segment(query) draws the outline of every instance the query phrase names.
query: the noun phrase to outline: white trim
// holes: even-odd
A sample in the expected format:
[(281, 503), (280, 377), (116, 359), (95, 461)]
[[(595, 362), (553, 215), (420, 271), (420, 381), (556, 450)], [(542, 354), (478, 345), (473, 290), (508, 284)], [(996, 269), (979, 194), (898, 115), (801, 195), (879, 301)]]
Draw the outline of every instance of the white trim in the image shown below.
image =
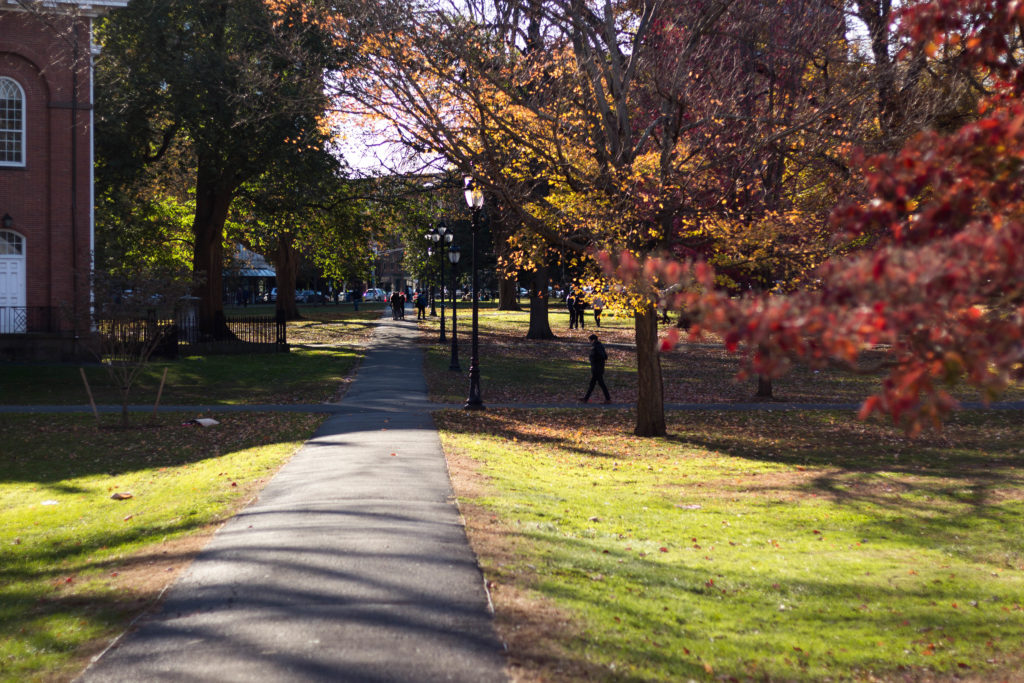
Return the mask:
[(7, 161), (0, 159), (0, 167), (12, 168), (21, 168), (26, 166), (26, 160), (28, 152), (27, 137), (27, 98), (23, 86), (16, 80), (9, 76), (0, 75), (0, 83), (5, 82), (12, 83), (20, 96), (21, 106), (21, 121), (20, 140), (20, 161)]
[(7, 291), (5, 296), (0, 302), (0, 309), (3, 313), (0, 317), (0, 334), (21, 334), (25, 332), (24, 310), (27, 302), (27, 239), (23, 234), (12, 229), (0, 229), (0, 232), (8, 233), (16, 237), (21, 247), (21, 254), (0, 254), (0, 261), (8, 265), (14, 264), (15, 278), (10, 278), (10, 268), (4, 268), (3, 278), (9, 283), (13, 280), (17, 280), (14, 284), (15, 290)]
[(95, 17), (103, 15), (111, 9), (122, 8), (128, 6), (129, 0), (0, 0), (0, 11), (26, 11), (30, 9), (37, 9), (43, 11), (57, 11), (71, 13), (75, 13), (86, 16)]

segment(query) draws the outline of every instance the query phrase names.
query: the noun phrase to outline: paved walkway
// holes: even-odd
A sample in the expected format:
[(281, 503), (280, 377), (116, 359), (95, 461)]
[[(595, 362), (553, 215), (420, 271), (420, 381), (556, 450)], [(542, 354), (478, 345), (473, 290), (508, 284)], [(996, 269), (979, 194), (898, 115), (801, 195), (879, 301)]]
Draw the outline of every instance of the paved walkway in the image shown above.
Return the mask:
[(461, 681), (476, 683), (507, 680), (501, 646), (493, 630), (489, 600), (454, 501), (440, 443), (428, 410), (421, 352), (414, 344), (417, 323), (382, 320), (370, 351), (338, 409), (250, 506), (229, 521), (169, 592), (161, 611), (144, 621), (95, 662), (78, 680), (85, 682), (134, 681), (298, 681), (408, 682)]

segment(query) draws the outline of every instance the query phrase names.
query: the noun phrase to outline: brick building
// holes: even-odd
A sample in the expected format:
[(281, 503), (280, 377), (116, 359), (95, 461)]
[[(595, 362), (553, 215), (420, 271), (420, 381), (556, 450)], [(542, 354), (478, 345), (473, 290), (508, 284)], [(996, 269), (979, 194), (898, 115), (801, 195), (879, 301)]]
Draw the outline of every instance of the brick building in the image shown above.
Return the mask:
[(89, 284), (93, 244), (93, 194), (92, 21), (102, 11), (127, 5), (128, 0), (61, 1), (41, 3), (0, 0), (0, 358), (74, 357), (90, 301)]

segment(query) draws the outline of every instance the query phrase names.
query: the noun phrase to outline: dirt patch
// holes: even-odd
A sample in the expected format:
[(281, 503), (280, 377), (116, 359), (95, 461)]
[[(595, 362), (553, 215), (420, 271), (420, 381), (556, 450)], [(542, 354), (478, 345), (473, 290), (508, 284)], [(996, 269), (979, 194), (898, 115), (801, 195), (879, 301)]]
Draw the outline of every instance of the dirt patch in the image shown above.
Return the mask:
[(144, 553), (126, 558), (123, 562), (116, 564), (111, 573), (111, 586), (119, 592), (147, 601), (156, 599), (188, 567), (199, 552), (209, 541), (220, 524), (216, 524), (206, 528), (192, 535), (168, 541), (157, 546)]

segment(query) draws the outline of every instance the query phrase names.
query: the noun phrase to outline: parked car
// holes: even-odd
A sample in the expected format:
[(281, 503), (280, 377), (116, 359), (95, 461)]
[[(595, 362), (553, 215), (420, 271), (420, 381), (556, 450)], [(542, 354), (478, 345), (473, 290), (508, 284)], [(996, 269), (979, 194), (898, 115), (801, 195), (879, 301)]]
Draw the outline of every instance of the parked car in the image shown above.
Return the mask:
[(319, 292), (311, 290), (297, 290), (295, 297), (296, 303), (323, 303), (325, 300), (323, 295)]
[(265, 303), (272, 303), (276, 302), (278, 288), (274, 287), (267, 292), (262, 295), (261, 300)]
[(370, 288), (365, 291), (363, 295), (363, 301), (378, 301), (382, 302), (387, 300), (387, 295), (382, 289), (376, 288)]

